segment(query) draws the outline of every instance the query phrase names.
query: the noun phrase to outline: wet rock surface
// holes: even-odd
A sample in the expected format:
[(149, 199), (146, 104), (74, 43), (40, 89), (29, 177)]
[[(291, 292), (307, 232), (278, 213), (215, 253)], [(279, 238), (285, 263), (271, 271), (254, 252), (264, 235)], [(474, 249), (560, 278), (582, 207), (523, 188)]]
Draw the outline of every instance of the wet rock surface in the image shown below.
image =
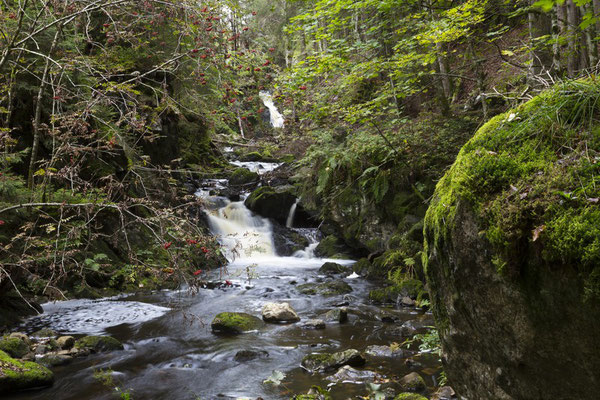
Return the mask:
[(211, 328), (214, 333), (225, 334), (239, 334), (255, 330), (261, 327), (263, 324), (262, 320), (250, 314), (237, 312), (224, 312), (216, 315), (211, 324)]
[(287, 303), (268, 303), (263, 306), (262, 313), (262, 317), (265, 322), (276, 323), (289, 323), (296, 322), (300, 320), (300, 318), (294, 309)]
[(303, 358), (301, 365), (307, 370), (311, 372), (327, 372), (346, 365), (354, 367), (358, 367), (363, 366), (366, 362), (365, 358), (357, 349), (350, 349), (345, 351), (333, 353), (323, 353), (311, 354)]

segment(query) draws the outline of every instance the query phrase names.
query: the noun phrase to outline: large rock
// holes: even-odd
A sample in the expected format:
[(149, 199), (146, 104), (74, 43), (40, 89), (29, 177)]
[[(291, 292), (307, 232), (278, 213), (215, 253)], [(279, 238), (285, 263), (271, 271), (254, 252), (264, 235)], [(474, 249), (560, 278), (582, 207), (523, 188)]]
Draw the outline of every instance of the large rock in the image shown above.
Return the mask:
[(300, 320), (300, 318), (294, 309), (287, 303), (268, 303), (263, 306), (262, 313), (262, 317), (265, 322), (296, 322)]
[(282, 225), (276, 221), (272, 221), (272, 231), (275, 250), (278, 256), (292, 256), (296, 251), (303, 250), (309, 245), (308, 239), (297, 232)]
[(266, 218), (271, 218), (285, 226), (292, 205), (296, 202), (296, 197), (290, 192), (293, 188), (289, 186), (277, 187), (263, 186), (252, 192), (245, 202), (246, 207), (252, 211)]
[(413, 372), (406, 375), (400, 379), (399, 383), (403, 390), (407, 392), (424, 392), (427, 388), (426, 384), (423, 378), (416, 372)]
[(250, 314), (238, 312), (223, 312), (216, 315), (211, 324), (211, 328), (214, 333), (229, 334), (240, 334), (246, 332), (255, 330), (261, 327), (263, 323), (260, 319)]
[(0, 392), (2, 394), (16, 391), (51, 386), (54, 379), (52, 372), (45, 367), (33, 362), (22, 362), (9, 357), (7, 353), (0, 351)]
[(343, 240), (333, 235), (329, 235), (322, 240), (318, 245), (315, 250), (315, 255), (319, 257), (325, 258), (336, 259), (352, 259), (352, 249), (349, 248)]
[(349, 271), (351, 269), (350, 268), (337, 263), (331, 262), (326, 262), (320, 267), (319, 272), (321, 274), (332, 275), (341, 274)]
[(333, 296), (337, 295), (346, 294), (352, 292), (352, 288), (345, 282), (341, 280), (334, 281), (330, 281), (322, 283), (308, 283), (300, 285), (297, 288), (300, 293), (307, 295), (312, 295)]
[(9, 356), (17, 358), (21, 358), (30, 351), (29, 346), (24, 341), (19, 338), (15, 337), (7, 337), (0, 340), (0, 351), (3, 351), (9, 355)]
[(596, 83), (576, 82), (558, 86), (513, 111), (493, 118), (462, 149), (455, 163), (439, 183), (425, 220), (426, 254), (425, 267), (432, 296), (433, 309), (442, 342), (445, 371), (458, 396), (473, 399), (597, 399), (600, 380), (600, 291), (600, 188), (598, 184), (600, 145), (596, 115), (600, 112), (600, 89)]
[(348, 311), (347, 307), (340, 307), (327, 311), (322, 317), (322, 319), (329, 322), (334, 322), (343, 323), (348, 321)]
[(255, 172), (253, 172), (245, 168), (237, 168), (231, 175), (229, 181), (230, 185), (248, 185), (256, 183), (259, 179), (259, 175)]
[(100, 352), (120, 350), (124, 348), (122, 344), (116, 339), (109, 336), (87, 336), (77, 340), (74, 345), (75, 348), (79, 350), (88, 350), (92, 352)]
[(357, 367), (363, 366), (366, 362), (366, 360), (362, 354), (358, 350), (352, 349), (341, 352), (337, 352), (332, 354), (328, 353), (316, 353), (308, 355), (303, 358), (301, 363), (302, 367), (311, 372), (324, 372), (331, 371), (346, 365)]

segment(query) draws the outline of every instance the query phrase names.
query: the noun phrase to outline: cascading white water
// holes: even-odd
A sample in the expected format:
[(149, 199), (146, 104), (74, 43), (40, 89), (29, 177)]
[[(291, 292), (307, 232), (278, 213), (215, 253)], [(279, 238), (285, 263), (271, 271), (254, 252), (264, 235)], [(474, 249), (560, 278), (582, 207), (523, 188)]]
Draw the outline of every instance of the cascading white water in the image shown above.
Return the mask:
[(208, 220), (212, 232), (218, 236), (226, 252), (226, 257), (231, 261), (237, 258), (246, 258), (260, 256), (275, 256), (271, 225), (268, 220), (252, 214), (252, 212), (246, 208), (243, 202), (228, 202), (225, 206), (208, 214)]
[(300, 199), (296, 199), (295, 203), (291, 206), (286, 222), (286, 227), (288, 228), (292, 228), (298, 203)]
[(272, 96), (269, 92), (261, 91), (259, 95), (265, 106), (269, 109), (270, 113), (270, 119), (271, 125), (275, 128), (283, 128), (285, 121), (282, 114), (278, 110), (274, 103)]

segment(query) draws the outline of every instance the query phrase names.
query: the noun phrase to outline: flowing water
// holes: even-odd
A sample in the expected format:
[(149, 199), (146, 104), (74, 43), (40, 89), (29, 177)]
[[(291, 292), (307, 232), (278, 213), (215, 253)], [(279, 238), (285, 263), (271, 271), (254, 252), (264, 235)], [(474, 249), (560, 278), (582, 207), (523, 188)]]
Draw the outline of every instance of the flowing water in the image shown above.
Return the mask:
[(269, 109), (270, 115), (270, 119), (271, 125), (275, 128), (283, 128), (285, 123), (284, 117), (279, 111), (275, 105), (271, 93), (264, 91), (260, 91), (259, 95), (265, 106)]
[[(28, 320), (20, 329), (30, 332), (43, 327), (49, 327), (66, 334), (108, 334), (124, 342), (125, 350), (78, 358), (68, 365), (54, 368), (56, 382), (52, 388), (9, 396), (10, 399), (52, 399), (77, 400), (118, 398), (114, 389), (110, 389), (93, 376), (96, 371), (111, 371), (116, 386), (131, 391), (132, 399), (233, 399), (242, 398), (289, 399), (292, 393), (305, 393), (312, 385), (329, 386), (334, 399), (344, 399), (367, 393), (364, 383), (333, 383), (327, 379), (328, 374), (310, 374), (300, 367), (301, 358), (313, 352), (337, 351), (353, 348), (363, 351), (370, 345), (387, 345), (404, 341), (402, 327), (426, 326), (432, 323), (430, 315), (412, 308), (383, 308), (368, 302), (368, 291), (375, 286), (353, 274), (343, 279), (354, 289), (350, 294), (328, 297), (303, 295), (296, 289), (299, 284), (325, 281), (332, 278), (320, 275), (318, 269), (326, 261), (312, 257), (317, 238), (316, 230), (297, 230), (313, 240), (310, 247), (292, 257), (278, 257), (274, 254), (270, 222), (253, 214), (240, 202), (231, 202), (225, 198), (208, 197), (209, 219), (212, 230), (219, 235), (232, 261), (224, 270), (211, 272), (204, 278), (215, 281), (229, 280), (230, 284), (211, 289), (164, 291), (148, 294), (137, 294), (96, 301), (80, 300), (43, 305), (46, 314)], [(302, 322), (288, 325), (268, 324), (257, 331), (231, 337), (216, 336), (211, 332), (210, 323), (217, 313), (228, 311), (245, 312), (259, 316), (265, 302), (289, 302), (303, 320), (315, 318), (340, 305), (348, 305), (349, 321), (343, 324), (331, 321), (324, 330), (310, 330), (302, 327)], [(387, 378), (400, 376), (416, 370), (426, 377), (429, 385), (433, 386), (438, 364), (435, 356), (416, 356), (421, 365), (409, 367), (404, 362), (404, 357), (369, 357), (365, 368)], [(260, 358), (244, 362), (234, 360), (236, 353), (242, 350), (262, 351)], [(262, 383), (276, 370), (286, 373), (281, 386)], [(208, 195), (209, 189), (199, 189), (199, 195)], [(349, 266), (353, 261), (335, 261)], [(212, 185), (223, 185), (222, 181), (211, 181)]]

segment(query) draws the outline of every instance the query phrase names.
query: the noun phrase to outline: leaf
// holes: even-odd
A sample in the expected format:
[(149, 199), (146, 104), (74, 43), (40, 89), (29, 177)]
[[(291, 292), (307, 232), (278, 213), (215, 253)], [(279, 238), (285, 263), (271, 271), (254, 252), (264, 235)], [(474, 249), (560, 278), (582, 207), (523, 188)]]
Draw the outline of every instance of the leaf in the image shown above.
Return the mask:
[(277, 370), (274, 370), (271, 376), (267, 378), (267, 379), (262, 382), (265, 384), (271, 384), (275, 386), (279, 386), (282, 382), (286, 375), (282, 372)]
[(541, 225), (533, 230), (533, 239), (532, 237), (533, 242), (537, 241), (537, 240), (542, 232), (546, 229), (546, 225)]

